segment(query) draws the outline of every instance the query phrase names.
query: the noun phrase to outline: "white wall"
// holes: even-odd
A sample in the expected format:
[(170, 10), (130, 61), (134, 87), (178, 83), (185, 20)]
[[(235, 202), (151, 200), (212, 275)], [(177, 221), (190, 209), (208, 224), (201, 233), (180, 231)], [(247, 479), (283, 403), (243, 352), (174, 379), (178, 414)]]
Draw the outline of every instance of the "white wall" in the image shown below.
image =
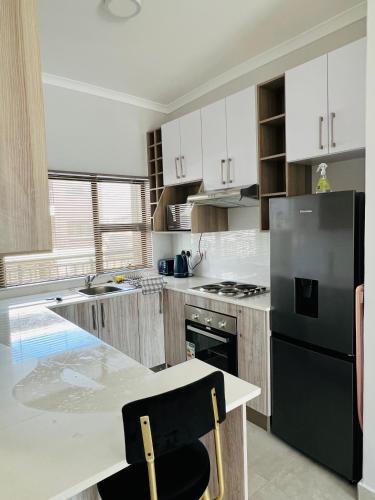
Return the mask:
[(146, 142), (146, 130), (158, 127), (164, 118), (163, 114), (123, 103), (75, 91), (49, 85), (44, 85), (44, 102), (46, 126), (48, 164), (50, 169), (84, 172), (136, 175), (147, 175)]
[[(367, 61), (367, 133), (366, 184), (367, 188), (366, 203), (365, 268), (365, 316), (364, 333), (365, 337), (364, 382), (364, 453), (363, 476), (363, 487), (367, 488), (367, 492), (361, 489), (361, 498), (375, 498), (375, 359), (375, 258), (375, 228), (374, 224), (375, 204), (375, 144), (374, 140), (375, 134), (375, 0), (369, 0), (368, 5), (368, 38)], [(368, 491), (372, 491), (373, 495)]]
[(261, 83), (273, 78), (298, 65), (358, 39), (366, 35), (366, 21), (364, 19), (351, 24), (312, 43), (298, 50), (292, 52), (287, 55), (260, 67), (199, 98), (189, 103), (167, 116), (164, 121), (168, 121), (194, 110), (202, 107), (208, 104), (245, 88), (251, 85)]

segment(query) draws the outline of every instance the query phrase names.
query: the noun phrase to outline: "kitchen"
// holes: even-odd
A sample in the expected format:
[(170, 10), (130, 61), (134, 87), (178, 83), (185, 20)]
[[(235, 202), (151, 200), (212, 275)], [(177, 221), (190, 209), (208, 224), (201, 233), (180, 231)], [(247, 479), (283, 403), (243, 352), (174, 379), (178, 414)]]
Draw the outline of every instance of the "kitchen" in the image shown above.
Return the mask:
[[(1, 60), (0, 95), (3, 109), (1, 149), (2, 225), (0, 244), (0, 309), (3, 403), (0, 432), (6, 450), (2, 476), (4, 498), (100, 498), (96, 487), (129, 468), (125, 461), (121, 406), (192, 383), (218, 369), (224, 369), (227, 419), (221, 424), (225, 498), (357, 498), (371, 498), (375, 489), (371, 393), (372, 367), (371, 309), (364, 308), (364, 355), (354, 320), (362, 321), (360, 289), (355, 313), (355, 288), (365, 280), (367, 305), (372, 293), (372, 229), (368, 222), (363, 243), (363, 204), (353, 192), (366, 192), (366, 213), (372, 207), (371, 141), (366, 140), (372, 130), (374, 21), (373, 5), (354, 1), (309, 4), (303, 1), (298, 24), (292, 19), (283, 31), (273, 31), (284, 9), (294, 9), (290, 0), (265, 2), (262, 7), (239, 1), (233, 8), (223, 1), (219, 18), (220, 34), (208, 39), (203, 28), (212, 13), (213, 1), (202, 7), (183, 4), (181, 13), (171, 1), (159, 9), (149, 2), (114, 0), (76, 2), (1, 0)], [(280, 344), (311, 351), (305, 359), (285, 353)], [(210, 496), (218, 496), (216, 470), (209, 483)], [(197, 24), (197, 40), (187, 42), (191, 22)], [(214, 445), (204, 436), (211, 464), (215, 462)], [(310, 360), (315, 356), (332, 360), (339, 368)], [(178, 49), (174, 55), (165, 47), (175, 35)], [(165, 15), (171, 22), (165, 34), (159, 29)], [(30, 471), (25, 455), (34, 448)], [(292, 209), (305, 217), (302, 224), (292, 214)], [(219, 58), (208, 65), (213, 49)], [(242, 28), (243, 41), (232, 35)], [(222, 55), (219, 46), (224, 40), (228, 45)], [(28, 474), (24, 485), (15, 478)], [(40, 44), (42, 73), (37, 58)], [(364, 379), (362, 418), (362, 375)]]

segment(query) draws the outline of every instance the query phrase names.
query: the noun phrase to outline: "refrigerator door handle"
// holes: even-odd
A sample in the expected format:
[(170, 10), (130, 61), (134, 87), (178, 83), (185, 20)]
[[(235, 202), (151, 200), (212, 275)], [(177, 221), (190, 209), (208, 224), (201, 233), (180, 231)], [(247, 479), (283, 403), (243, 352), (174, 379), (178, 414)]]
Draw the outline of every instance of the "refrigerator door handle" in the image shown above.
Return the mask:
[(357, 407), (358, 417), (361, 429), (363, 430), (363, 349), (363, 323), (364, 301), (364, 284), (357, 286), (355, 293), (355, 306), (356, 328), (356, 368), (357, 390)]

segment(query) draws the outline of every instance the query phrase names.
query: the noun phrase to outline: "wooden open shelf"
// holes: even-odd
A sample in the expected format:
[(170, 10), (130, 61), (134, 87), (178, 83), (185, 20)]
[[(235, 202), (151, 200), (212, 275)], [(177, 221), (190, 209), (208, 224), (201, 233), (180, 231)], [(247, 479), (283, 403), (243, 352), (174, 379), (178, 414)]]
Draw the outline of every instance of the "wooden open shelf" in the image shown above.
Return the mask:
[(147, 144), (148, 166), (148, 174), (150, 182), (150, 197), (151, 219), (151, 226), (154, 227), (154, 214), (161, 197), (164, 189), (163, 174), (162, 142), (161, 128), (159, 128), (154, 130), (147, 132), (146, 136)]
[(311, 192), (311, 172), (308, 166), (302, 165), (288, 164), (286, 160), (286, 140), (285, 123), (286, 119), (285, 106), (285, 76), (281, 75), (258, 86), (258, 140), (260, 200), (260, 222), (262, 230), (269, 230), (269, 199), (279, 197), (292, 196)]

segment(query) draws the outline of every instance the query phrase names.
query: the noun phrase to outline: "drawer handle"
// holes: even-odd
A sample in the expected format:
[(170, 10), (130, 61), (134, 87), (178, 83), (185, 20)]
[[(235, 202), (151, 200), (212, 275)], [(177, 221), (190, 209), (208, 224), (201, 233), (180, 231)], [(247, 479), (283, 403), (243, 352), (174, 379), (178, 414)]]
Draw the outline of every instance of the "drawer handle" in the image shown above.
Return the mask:
[(319, 116), (319, 149), (321, 150), (323, 149), (322, 136), (322, 130), (323, 120), (324, 120), (323, 116)]
[(183, 179), (184, 177), (185, 179), (186, 175), (184, 171), (184, 164), (183, 162), (185, 158), (186, 157), (182, 156), (180, 158), (180, 165), (181, 175)]
[(226, 184), (226, 183), (224, 179), (224, 171), (225, 159), (222, 159), (221, 162), (221, 176), (222, 184)]
[(331, 147), (335, 148), (336, 147), (336, 143), (334, 139), (334, 120), (336, 116), (336, 114), (335, 112), (331, 112)]
[(101, 324), (104, 329), (105, 326), (105, 314), (104, 305), (105, 304), (101, 303)]
[(228, 183), (232, 183), (233, 181), (233, 179), (231, 177), (231, 172), (232, 158), (228, 158), (227, 162), (228, 162), (227, 180)]
[(179, 158), (177, 157), (175, 157), (175, 162), (176, 178), (179, 179), (180, 179), (180, 176), (178, 172), (178, 162)]
[(97, 329), (96, 312), (96, 310), (95, 305), (90, 306), (92, 307), (92, 314), (93, 328), (96, 332)]

